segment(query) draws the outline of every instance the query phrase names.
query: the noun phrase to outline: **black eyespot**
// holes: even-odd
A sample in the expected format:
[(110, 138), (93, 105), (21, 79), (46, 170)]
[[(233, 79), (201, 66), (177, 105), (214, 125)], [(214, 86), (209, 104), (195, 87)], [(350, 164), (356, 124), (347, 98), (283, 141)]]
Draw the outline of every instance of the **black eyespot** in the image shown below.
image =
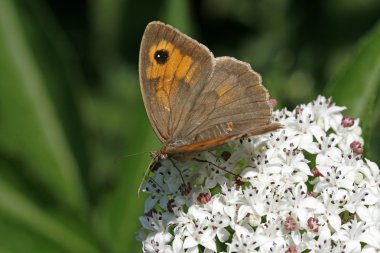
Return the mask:
[(166, 50), (157, 50), (154, 55), (154, 58), (158, 64), (165, 64), (167, 61), (169, 57), (169, 52)]

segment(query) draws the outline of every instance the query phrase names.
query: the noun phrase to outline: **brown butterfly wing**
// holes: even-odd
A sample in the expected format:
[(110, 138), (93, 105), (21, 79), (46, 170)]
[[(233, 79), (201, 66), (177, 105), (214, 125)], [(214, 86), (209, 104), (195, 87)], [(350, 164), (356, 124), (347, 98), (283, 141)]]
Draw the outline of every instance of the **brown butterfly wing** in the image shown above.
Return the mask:
[(140, 63), (139, 67), (140, 79), (140, 84), (144, 102), (148, 116), (156, 134), (164, 144), (173, 142), (174, 133), (178, 131), (182, 126), (180, 122), (187, 119), (187, 117), (194, 106), (196, 100), (200, 95), (209, 79), (215, 63), (213, 56), (207, 48), (199, 43), (170, 26), (159, 22), (151, 22), (147, 27), (144, 33), (140, 50)]
[(186, 121), (182, 123), (182, 127), (178, 128), (174, 134), (179, 142), (187, 145), (178, 145), (174, 143), (169, 144), (165, 151), (168, 153), (181, 152), (186, 152), (207, 149), (227, 142), (245, 135), (257, 135), (278, 129), (282, 126), (271, 122), (272, 109), (268, 103), (269, 96), (267, 91), (261, 83), (261, 79), (260, 75), (252, 70), (249, 64), (242, 62), (230, 57), (220, 57), (216, 59), (216, 63), (213, 74), (202, 92), (196, 101)]

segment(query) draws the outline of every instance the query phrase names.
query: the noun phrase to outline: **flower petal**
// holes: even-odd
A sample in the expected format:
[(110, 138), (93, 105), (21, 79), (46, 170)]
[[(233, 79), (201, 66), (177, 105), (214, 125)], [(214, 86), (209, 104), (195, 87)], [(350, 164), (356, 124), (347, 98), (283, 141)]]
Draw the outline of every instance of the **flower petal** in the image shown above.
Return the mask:
[(199, 244), (197, 240), (193, 237), (191, 236), (187, 236), (189, 237), (186, 237), (185, 241), (184, 239), (183, 248), (186, 249), (191, 248), (197, 246)]

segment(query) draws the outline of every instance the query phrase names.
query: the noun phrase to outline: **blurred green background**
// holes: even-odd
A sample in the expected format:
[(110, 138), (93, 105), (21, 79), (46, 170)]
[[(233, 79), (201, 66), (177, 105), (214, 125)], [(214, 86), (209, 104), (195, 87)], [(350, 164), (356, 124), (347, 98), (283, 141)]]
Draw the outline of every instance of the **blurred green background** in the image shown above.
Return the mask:
[(0, 253), (7, 252), (141, 252), (141, 246), (135, 239), (135, 232), (140, 228), (138, 216), (143, 214), (144, 196), (137, 198), (138, 185), (150, 160), (148, 153), (126, 157), (131, 154), (159, 149), (160, 145), (152, 131), (142, 102), (138, 79), (138, 57), (140, 40), (146, 24), (155, 19), (172, 24), (209, 47), (216, 56), (229, 55), (248, 62), (260, 73), (273, 98), (279, 100), (279, 105), (291, 108), (298, 103), (307, 103), (319, 94), (331, 95), (338, 104), (350, 107), (346, 114), (360, 117), (366, 139), (366, 155), (379, 163), (380, 159), (379, 107), (380, 63), (380, 0), (297, 1), (293, 0), (276, 1), (226, 0), (183, 1), (175, 0), (148, 1), (106, 0), (80, 1), (0, 0)]

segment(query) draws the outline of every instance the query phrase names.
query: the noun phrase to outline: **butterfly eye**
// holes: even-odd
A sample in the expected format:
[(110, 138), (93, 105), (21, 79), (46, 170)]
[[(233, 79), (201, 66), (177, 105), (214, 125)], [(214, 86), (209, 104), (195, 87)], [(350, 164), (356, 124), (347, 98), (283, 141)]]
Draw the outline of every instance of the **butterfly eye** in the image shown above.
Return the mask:
[(167, 61), (169, 57), (169, 52), (166, 50), (157, 50), (154, 55), (154, 58), (158, 64), (165, 64)]

